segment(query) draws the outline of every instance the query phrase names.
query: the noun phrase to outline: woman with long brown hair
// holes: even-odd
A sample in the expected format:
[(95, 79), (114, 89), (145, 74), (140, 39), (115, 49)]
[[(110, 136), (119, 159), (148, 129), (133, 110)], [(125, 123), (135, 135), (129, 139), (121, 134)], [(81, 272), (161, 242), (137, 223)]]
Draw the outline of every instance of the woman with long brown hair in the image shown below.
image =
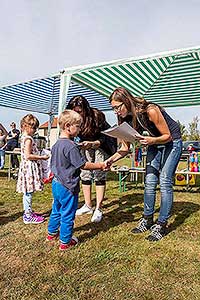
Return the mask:
[[(105, 141), (106, 136), (102, 134), (101, 131), (109, 128), (109, 124), (106, 122), (105, 115), (100, 110), (90, 107), (89, 103), (84, 96), (74, 96), (69, 102), (66, 108), (71, 109), (77, 112), (82, 116), (83, 122), (79, 135), (79, 144), (83, 153), (85, 156), (87, 161), (93, 162), (97, 162), (104, 161), (111, 153), (106, 154), (108, 144)], [(82, 170), (81, 175), (82, 187), (85, 200), (85, 204), (77, 210), (76, 215), (89, 214), (93, 214), (91, 221), (94, 222), (100, 222), (102, 219), (102, 203), (104, 198), (106, 183), (106, 172), (99, 170)], [(91, 200), (92, 192), (92, 182), (94, 182), (96, 186), (96, 206), (94, 211), (92, 205), (92, 198)]]
[[(182, 143), (180, 129), (178, 123), (173, 120), (166, 112), (163, 108), (156, 104), (147, 101), (143, 98), (135, 97), (126, 89), (122, 87), (118, 87), (110, 96), (110, 102), (114, 111), (117, 114), (119, 125), (125, 121), (134, 128), (141, 134), (145, 131), (149, 132), (149, 136), (143, 136), (139, 142), (147, 147), (145, 186), (144, 197), (144, 209), (143, 216), (136, 227), (131, 231), (134, 233), (141, 233), (150, 229), (150, 233), (147, 239), (151, 241), (159, 241), (166, 233), (166, 229), (168, 218), (169, 218), (173, 202), (173, 177), (182, 152)], [(130, 144), (125, 141), (122, 141), (122, 147), (106, 161), (110, 165), (123, 157), (128, 153)], [(160, 183), (161, 199), (160, 210), (158, 218), (155, 224), (153, 219), (156, 194), (156, 189), (158, 182)]]

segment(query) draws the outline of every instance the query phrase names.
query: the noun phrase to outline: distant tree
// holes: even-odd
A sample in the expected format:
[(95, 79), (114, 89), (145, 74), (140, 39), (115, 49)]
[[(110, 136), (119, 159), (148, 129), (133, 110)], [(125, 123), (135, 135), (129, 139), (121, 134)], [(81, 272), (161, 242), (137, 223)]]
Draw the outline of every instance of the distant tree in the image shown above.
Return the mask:
[(198, 128), (199, 123), (199, 119), (196, 115), (196, 118), (195, 116), (190, 124), (189, 122), (188, 128), (189, 126), (188, 132), (188, 136), (189, 140), (200, 140), (200, 130)]
[(180, 124), (182, 123), (178, 120), (177, 121), (178, 125), (179, 123), (182, 138), (182, 140), (185, 140), (183, 141), (187, 140), (188, 136), (188, 132), (185, 125), (184, 124)]

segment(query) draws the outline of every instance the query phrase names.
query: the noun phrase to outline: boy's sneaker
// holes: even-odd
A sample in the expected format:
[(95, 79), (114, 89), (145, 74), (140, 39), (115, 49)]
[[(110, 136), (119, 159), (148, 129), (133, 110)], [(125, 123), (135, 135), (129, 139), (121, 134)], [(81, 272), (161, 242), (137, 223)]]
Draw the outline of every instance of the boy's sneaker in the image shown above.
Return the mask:
[(139, 221), (138, 225), (130, 231), (133, 233), (142, 233), (148, 230), (152, 227), (153, 223), (153, 219), (151, 218), (152, 219), (141, 218)]
[(95, 210), (91, 219), (91, 222), (97, 223), (101, 222), (103, 215), (102, 211), (99, 209), (95, 209)]
[(59, 250), (64, 251), (70, 249), (72, 247), (76, 246), (78, 243), (78, 239), (74, 236), (73, 235), (71, 240), (68, 244), (62, 243), (60, 243)]
[(76, 217), (77, 216), (85, 214), (92, 214), (93, 213), (93, 209), (90, 207), (86, 205), (88, 204), (84, 204), (81, 208), (77, 209), (76, 213)]
[(57, 239), (59, 236), (59, 232), (57, 232), (57, 233), (53, 235), (52, 233), (52, 235), (48, 233), (47, 238), (46, 236), (46, 241), (50, 241), (49, 242), (57, 240)]
[(37, 215), (33, 213), (29, 215), (28, 214), (24, 214), (23, 216), (23, 220), (24, 224), (39, 224), (45, 221), (45, 218), (41, 216)]
[(150, 241), (158, 241), (162, 239), (166, 234), (166, 224), (160, 225), (162, 224), (154, 224), (150, 229), (151, 233), (150, 234), (146, 239)]

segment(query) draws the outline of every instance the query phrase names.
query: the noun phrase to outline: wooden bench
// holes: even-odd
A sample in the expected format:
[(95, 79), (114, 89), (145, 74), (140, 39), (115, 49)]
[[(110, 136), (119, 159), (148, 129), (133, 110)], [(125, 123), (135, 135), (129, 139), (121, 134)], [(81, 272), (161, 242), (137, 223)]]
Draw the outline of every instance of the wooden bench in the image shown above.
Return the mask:
[[(129, 176), (134, 175), (135, 175), (134, 180), (133, 179), (132, 177), (132, 181), (136, 181), (135, 182), (137, 188), (138, 180), (138, 174), (142, 174), (142, 181), (144, 184), (145, 172), (145, 168), (124, 168), (123, 167), (119, 168), (114, 170), (115, 169), (111, 170), (114, 171), (118, 174), (119, 184), (119, 191), (122, 192), (126, 190), (126, 181)], [(187, 171), (179, 170), (178, 170), (174, 173), (176, 174), (180, 174), (187, 175), (186, 180), (186, 185), (187, 189), (188, 189), (190, 185), (189, 182), (189, 175), (200, 175), (200, 172), (193, 172), (186, 170)]]

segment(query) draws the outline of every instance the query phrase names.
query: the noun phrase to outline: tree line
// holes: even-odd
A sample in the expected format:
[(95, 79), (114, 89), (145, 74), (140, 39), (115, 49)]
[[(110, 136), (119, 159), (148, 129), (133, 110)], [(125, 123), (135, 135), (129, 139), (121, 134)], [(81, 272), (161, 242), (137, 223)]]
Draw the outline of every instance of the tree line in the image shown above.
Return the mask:
[(199, 123), (199, 119), (196, 115), (196, 117), (194, 117), (192, 121), (188, 124), (188, 128), (186, 128), (186, 125), (182, 124), (181, 123), (179, 120), (177, 121), (180, 126), (181, 130), (182, 137), (183, 141), (190, 140), (194, 141), (195, 140), (200, 140), (200, 130), (198, 129)]

